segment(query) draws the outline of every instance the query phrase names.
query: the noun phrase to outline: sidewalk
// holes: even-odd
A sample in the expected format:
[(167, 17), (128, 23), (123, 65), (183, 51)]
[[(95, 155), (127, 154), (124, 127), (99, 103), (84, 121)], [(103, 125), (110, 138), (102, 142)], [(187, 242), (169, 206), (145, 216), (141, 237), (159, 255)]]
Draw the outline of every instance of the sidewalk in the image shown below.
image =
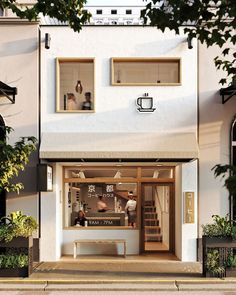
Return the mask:
[(9, 280), (0, 280), (0, 291), (64, 291), (62, 290), (69, 291), (236, 291), (236, 280), (228, 279), (180, 279), (168, 278), (170, 279), (134, 280), (102, 280), (97, 281), (92, 279), (88, 281), (82, 280), (33, 280), (29, 279)]
[(216, 291), (232, 291), (236, 290), (236, 279), (203, 278), (201, 274), (201, 264), (194, 262), (169, 261), (165, 260), (161, 261), (153, 258), (148, 259), (130, 257), (125, 260), (121, 258), (116, 259), (112, 258), (91, 258), (81, 257), (78, 259), (67, 259), (57, 262), (47, 262), (39, 263), (30, 277), (17, 279), (13, 278), (0, 278), (0, 291), (61, 291), (65, 290), (78, 291), (170, 291)]

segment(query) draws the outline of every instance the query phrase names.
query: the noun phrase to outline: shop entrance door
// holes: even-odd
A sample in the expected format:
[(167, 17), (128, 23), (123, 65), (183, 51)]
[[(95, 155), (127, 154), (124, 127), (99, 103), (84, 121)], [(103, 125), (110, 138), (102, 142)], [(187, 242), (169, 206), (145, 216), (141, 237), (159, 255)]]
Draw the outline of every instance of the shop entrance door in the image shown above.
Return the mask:
[(174, 204), (173, 183), (164, 183), (146, 184), (146, 183), (142, 185), (141, 193), (142, 191), (141, 220), (141, 252), (155, 252), (159, 251), (174, 252)]

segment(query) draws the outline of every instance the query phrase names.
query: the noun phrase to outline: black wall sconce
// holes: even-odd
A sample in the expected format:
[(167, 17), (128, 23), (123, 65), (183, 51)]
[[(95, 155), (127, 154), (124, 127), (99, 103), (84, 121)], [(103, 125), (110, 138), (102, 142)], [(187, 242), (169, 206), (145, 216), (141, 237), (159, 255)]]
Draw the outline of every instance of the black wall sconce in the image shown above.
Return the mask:
[(153, 108), (153, 97), (149, 97), (148, 93), (144, 93), (144, 95), (140, 97), (137, 98), (136, 103), (138, 107), (137, 110), (142, 113), (151, 113), (155, 111), (156, 109), (157, 108)]
[(50, 45), (51, 37), (49, 33), (45, 33), (45, 47), (46, 49), (50, 49)]
[(192, 43), (192, 38), (189, 36), (187, 37), (188, 49), (192, 49), (193, 48)]

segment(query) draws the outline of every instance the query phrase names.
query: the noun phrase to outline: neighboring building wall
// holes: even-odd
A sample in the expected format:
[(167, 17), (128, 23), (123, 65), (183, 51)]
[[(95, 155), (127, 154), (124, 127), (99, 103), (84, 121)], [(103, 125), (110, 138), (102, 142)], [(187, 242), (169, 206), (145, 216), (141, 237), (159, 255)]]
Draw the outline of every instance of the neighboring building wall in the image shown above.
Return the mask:
[(230, 162), (230, 136), (231, 124), (236, 112), (236, 96), (232, 97), (226, 104), (222, 104), (219, 89), (222, 87), (227, 87), (228, 85), (221, 86), (218, 81), (226, 75), (215, 68), (213, 58), (216, 56), (220, 55), (221, 49), (215, 47), (207, 48), (201, 44), (199, 47), (199, 146), (200, 150), (199, 173), (199, 228), (201, 233), (201, 225), (211, 221), (211, 216), (214, 214), (225, 215), (229, 210), (229, 204), (228, 193), (223, 186), (224, 182), (220, 181), (220, 177), (215, 180), (212, 168), (217, 164), (226, 164)]
[[(17, 87), (17, 92), (15, 105), (5, 98), (0, 97), (0, 112), (4, 119), (7, 126), (13, 127), (14, 131), (10, 137), (10, 142), (13, 143), (22, 136), (33, 136), (38, 137), (38, 95), (39, 91), (38, 82), (38, 23), (23, 22), (16, 19), (7, 22), (0, 18), (0, 36), (2, 36), (0, 46), (0, 80), (10, 86)], [(32, 215), (38, 219), (38, 196), (36, 188), (36, 165), (38, 161), (37, 151), (31, 158), (31, 160), (24, 172), (20, 174), (18, 180), (23, 182), (25, 188), (18, 196), (16, 193), (8, 195), (7, 204), (7, 212), (18, 210), (23, 210), (24, 213)]]

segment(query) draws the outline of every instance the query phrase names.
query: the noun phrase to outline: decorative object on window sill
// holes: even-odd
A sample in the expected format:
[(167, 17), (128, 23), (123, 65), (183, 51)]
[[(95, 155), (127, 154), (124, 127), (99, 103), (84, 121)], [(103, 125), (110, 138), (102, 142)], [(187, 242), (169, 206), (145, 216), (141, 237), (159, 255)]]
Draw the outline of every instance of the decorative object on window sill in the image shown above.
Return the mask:
[(5, 97), (13, 104), (15, 104), (15, 96), (17, 93), (17, 88), (15, 87), (11, 87), (4, 83), (0, 81), (0, 97)]
[(122, 176), (121, 172), (118, 170), (114, 176), (114, 178), (121, 178)]
[(83, 90), (83, 88), (82, 84), (80, 80), (78, 80), (76, 85), (75, 89), (77, 93), (81, 94)]
[(45, 33), (45, 49), (50, 49), (50, 45), (51, 37), (49, 33)]
[(79, 173), (72, 172), (72, 177), (80, 178), (85, 179), (86, 178), (84, 172), (83, 171), (79, 171)]
[(137, 101), (136, 101), (138, 108), (136, 109), (140, 112), (145, 113), (151, 113), (155, 111), (156, 109), (157, 108), (153, 108), (153, 98), (148, 96), (148, 93), (144, 93), (144, 96), (137, 98)]

